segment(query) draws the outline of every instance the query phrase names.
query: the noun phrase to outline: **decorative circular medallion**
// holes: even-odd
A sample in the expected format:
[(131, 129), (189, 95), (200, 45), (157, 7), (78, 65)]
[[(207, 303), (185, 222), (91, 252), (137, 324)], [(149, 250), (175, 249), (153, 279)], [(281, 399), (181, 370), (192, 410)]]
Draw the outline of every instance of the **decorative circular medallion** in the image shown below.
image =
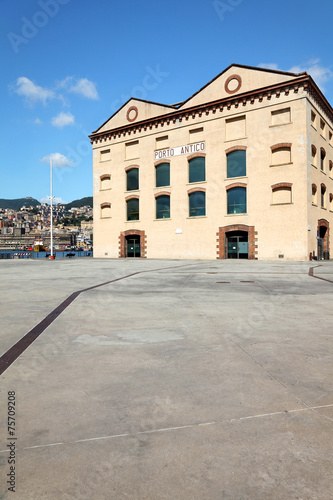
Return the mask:
[(127, 112), (127, 120), (130, 122), (132, 122), (136, 120), (138, 116), (138, 108), (135, 106), (133, 106), (129, 108)]
[(233, 74), (226, 80), (225, 85), (225, 90), (228, 94), (232, 94), (238, 91), (240, 88), (242, 84), (242, 80), (240, 76), (236, 74)]

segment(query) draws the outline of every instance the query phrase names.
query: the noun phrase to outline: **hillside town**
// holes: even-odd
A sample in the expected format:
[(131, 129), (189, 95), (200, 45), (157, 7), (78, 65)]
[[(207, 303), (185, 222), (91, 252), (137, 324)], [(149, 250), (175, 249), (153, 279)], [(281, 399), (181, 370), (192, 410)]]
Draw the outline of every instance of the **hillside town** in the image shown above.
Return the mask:
[[(51, 215), (50, 206), (46, 203), (41, 203), (40, 205), (34, 206), (25, 205), (17, 210), (5, 208), (0, 208), (0, 250), (33, 250), (38, 245), (48, 250), (50, 243)], [(92, 207), (88, 206), (67, 209), (65, 205), (53, 205), (53, 234), (54, 250), (77, 249), (88, 250), (92, 250), (93, 228), (93, 212)]]

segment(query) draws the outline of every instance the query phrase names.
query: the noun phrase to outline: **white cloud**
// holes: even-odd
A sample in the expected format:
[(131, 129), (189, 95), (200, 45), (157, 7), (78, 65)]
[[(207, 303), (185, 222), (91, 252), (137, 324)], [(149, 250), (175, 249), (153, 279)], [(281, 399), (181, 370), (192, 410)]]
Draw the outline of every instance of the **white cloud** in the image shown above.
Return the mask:
[(67, 112), (69, 113), (60, 112), (57, 116), (52, 118), (51, 122), (53, 126), (55, 126), (59, 128), (63, 128), (64, 126), (73, 125), (74, 125), (75, 119), (74, 121), (74, 117), (71, 113)]
[[(63, 200), (61, 197), (53, 197), (53, 204), (67, 204), (68, 202)], [(45, 196), (39, 200), (41, 203), (45, 203), (50, 204), (50, 196)]]
[(43, 124), (42, 123), (42, 121), (38, 118), (36, 118), (33, 123), (39, 125)]
[(94, 83), (89, 80), (85, 78), (75, 79), (74, 77), (68, 76), (58, 84), (58, 88), (64, 89), (71, 93), (75, 93), (80, 95), (86, 98), (95, 100), (99, 99), (99, 98), (95, 83)]
[(29, 79), (25, 77), (19, 77), (16, 81), (16, 88), (14, 88), (14, 92), (21, 96), (23, 96), (28, 104), (31, 105), (41, 102), (46, 105), (48, 100), (54, 99), (56, 97), (55, 93), (51, 90), (41, 87), (37, 85)]
[(258, 67), (278, 70), (285, 71), (293, 73), (300, 73), (305, 72), (309, 74), (314, 80), (323, 92), (325, 90), (324, 85), (327, 82), (333, 79), (333, 73), (331, 69), (320, 64), (320, 59), (311, 59), (304, 64), (296, 65), (288, 69), (282, 69), (278, 67), (278, 64), (274, 63), (268, 63), (266, 64), (262, 63), (258, 65)]
[(45, 163), (50, 163), (50, 159), (52, 158), (52, 165), (55, 167), (69, 167), (71, 162), (66, 156), (59, 153), (53, 153), (51, 154), (46, 156), (40, 159), (39, 161)]

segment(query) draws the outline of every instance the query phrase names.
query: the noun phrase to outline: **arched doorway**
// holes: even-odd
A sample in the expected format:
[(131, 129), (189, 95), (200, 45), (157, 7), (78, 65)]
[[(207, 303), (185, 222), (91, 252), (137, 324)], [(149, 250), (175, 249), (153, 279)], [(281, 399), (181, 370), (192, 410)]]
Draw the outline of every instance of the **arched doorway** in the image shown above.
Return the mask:
[(135, 234), (131, 235), (125, 236), (126, 247), (125, 252), (125, 256), (130, 258), (131, 257), (141, 257), (141, 239), (140, 235), (136, 235)]
[(226, 237), (227, 259), (249, 259), (249, 251), (248, 232), (244, 231), (230, 231), (226, 233)]
[(119, 258), (134, 257), (138, 257), (145, 258), (147, 249), (147, 238), (144, 231), (135, 229), (132, 229), (121, 232), (119, 238)]
[(329, 255), (329, 223), (328, 221), (324, 219), (320, 219), (318, 222), (318, 226), (317, 233), (318, 234), (317, 241), (317, 246), (318, 246), (317, 250), (318, 260), (322, 260), (325, 256), (324, 252), (328, 252), (328, 257)]
[(235, 224), (222, 227), (219, 227), (219, 231), (216, 233), (217, 239), (217, 259), (257, 259), (257, 233), (254, 226), (248, 226), (244, 224)]

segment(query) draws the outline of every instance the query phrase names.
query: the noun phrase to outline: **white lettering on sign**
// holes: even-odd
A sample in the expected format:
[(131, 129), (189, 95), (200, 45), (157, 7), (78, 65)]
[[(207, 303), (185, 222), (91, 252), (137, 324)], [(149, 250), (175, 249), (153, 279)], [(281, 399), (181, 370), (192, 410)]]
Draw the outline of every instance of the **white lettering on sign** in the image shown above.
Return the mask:
[(205, 151), (205, 142), (200, 142), (192, 144), (167, 149), (159, 150), (154, 152), (154, 159), (157, 160), (164, 159), (176, 156), (201, 152)]

